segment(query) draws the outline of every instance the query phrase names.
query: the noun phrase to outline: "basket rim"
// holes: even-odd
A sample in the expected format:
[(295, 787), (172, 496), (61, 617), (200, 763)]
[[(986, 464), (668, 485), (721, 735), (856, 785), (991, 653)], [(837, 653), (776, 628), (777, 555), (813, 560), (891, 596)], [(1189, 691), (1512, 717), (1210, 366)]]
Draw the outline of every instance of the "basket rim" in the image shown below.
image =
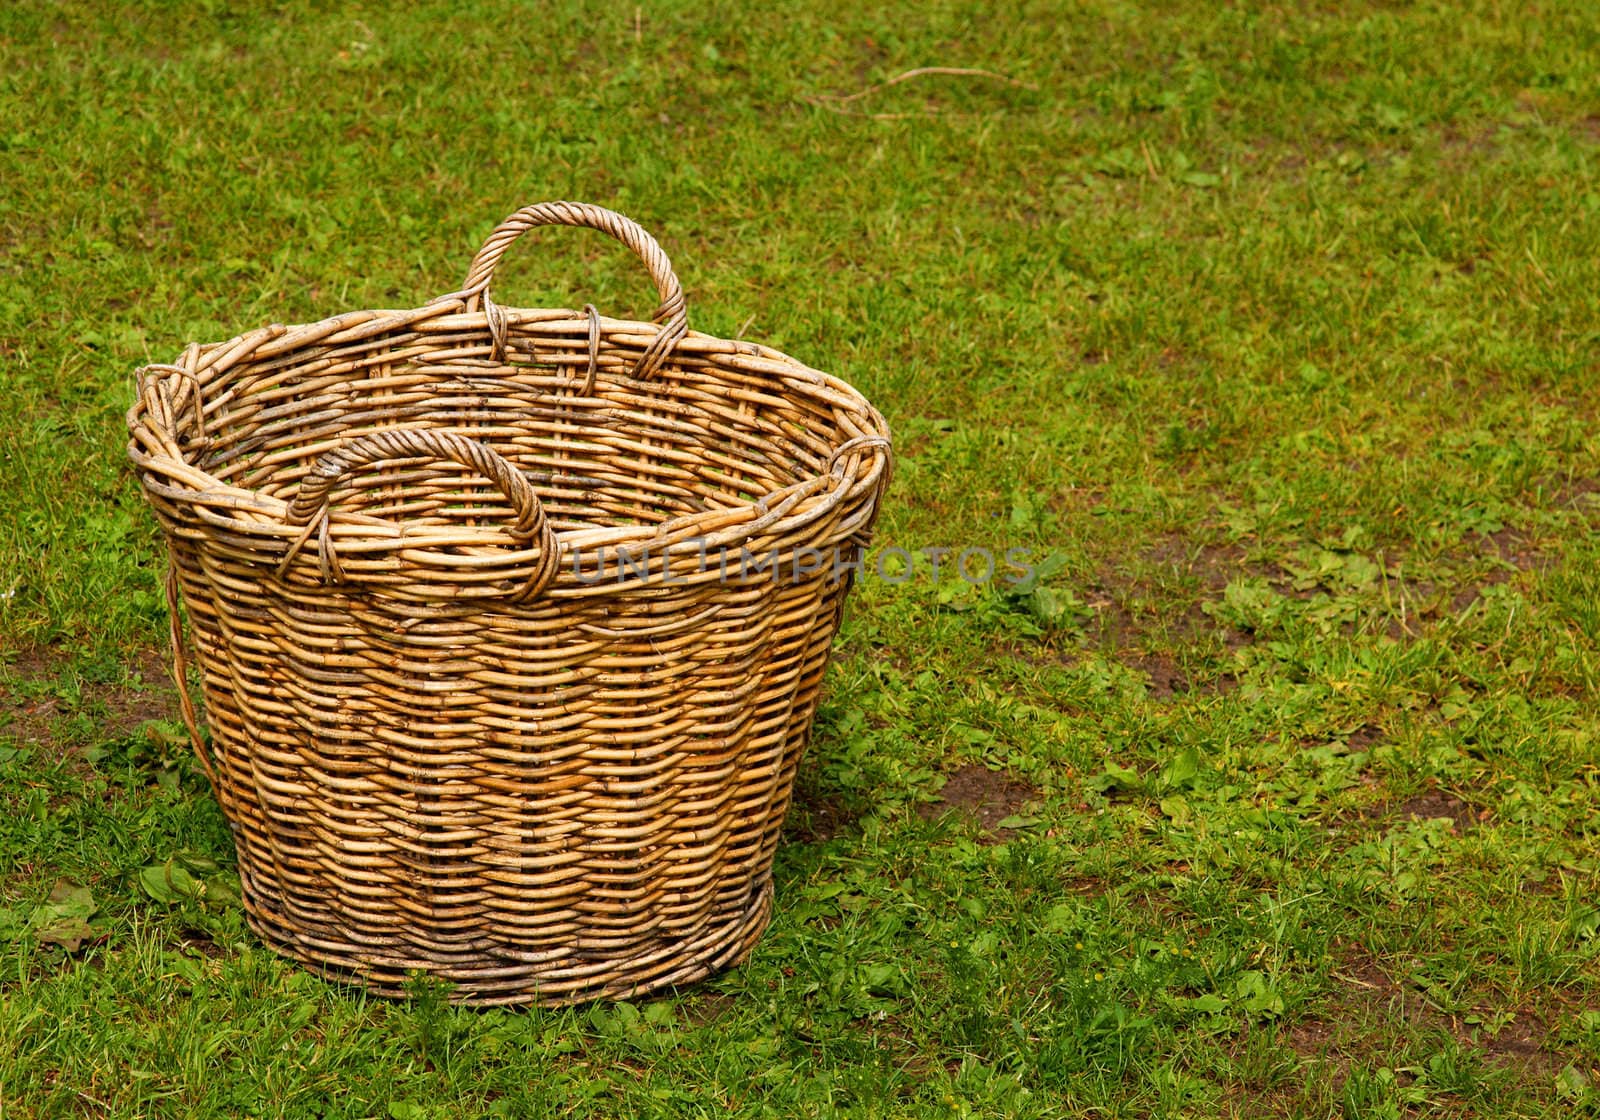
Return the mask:
[[(488, 332), (490, 313), (467, 310), (459, 293), (406, 309), (356, 309), (300, 324), (270, 323), (217, 343), (190, 342), (175, 363), (146, 365), (136, 370), (135, 400), (126, 417), (130, 438), (128, 451), (145, 491), (190, 504), (202, 521), (217, 529), (291, 541), (305, 531), (287, 520), (290, 501), (220, 480), (185, 455), (175, 414), (185, 392), (198, 393), (203, 380), (224, 373), (242, 362), (285, 362), (299, 351), (420, 330), (443, 334)], [(602, 552), (647, 542), (664, 547), (690, 540), (725, 545), (761, 536), (786, 535), (844, 503), (887, 484), (892, 461), (892, 437), (886, 420), (854, 385), (759, 342), (721, 337), (691, 329), (672, 346), (672, 357), (651, 380), (637, 380), (625, 372), (607, 372), (610, 379), (646, 393), (661, 378), (670, 378), (677, 357), (718, 359), (733, 368), (802, 383), (815, 397), (854, 415), (862, 431), (835, 442), (835, 450), (856, 442), (847, 452), (871, 459), (865, 470), (839, 472), (837, 465), (734, 506), (678, 515), (653, 525), (569, 528), (555, 532), (560, 548)], [(325, 529), (343, 552), (393, 550), (401, 541), (407, 549), (490, 549), (507, 561), (518, 552), (538, 555), (502, 524), (445, 527), (413, 524), (373, 515), (331, 508)], [(495, 307), (509, 328), (586, 336), (592, 324), (587, 313), (567, 308)], [(597, 316), (601, 337), (614, 344), (645, 349), (663, 329), (657, 323)]]

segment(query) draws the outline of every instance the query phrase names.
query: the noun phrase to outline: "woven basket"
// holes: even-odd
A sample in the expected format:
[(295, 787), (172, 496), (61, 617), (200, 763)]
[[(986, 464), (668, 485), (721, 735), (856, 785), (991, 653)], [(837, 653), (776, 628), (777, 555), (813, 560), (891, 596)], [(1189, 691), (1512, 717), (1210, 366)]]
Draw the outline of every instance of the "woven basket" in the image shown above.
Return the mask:
[[(411, 310), (360, 310), (304, 326), (273, 325), (215, 345), (191, 345), (176, 364), (143, 368), (130, 418), (131, 456), (168, 540), (177, 678), (187, 679), (177, 600), (181, 587), (203, 684), (209, 741), (183, 689), (184, 717), (234, 835), (249, 923), (272, 946), (319, 971), (397, 995), (414, 969), (451, 982), (455, 1000), (485, 1005), (618, 998), (697, 979), (746, 957), (771, 915), (771, 862), (843, 602), (890, 474), (888, 427), (851, 386), (762, 346), (688, 332), (681, 287), (657, 242), (627, 218), (594, 206), (560, 202), (526, 207), (498, 226), (473, 261), (463, 289)], [(610, 320), (594, 312), (500, 308), (487, 293), (498, 260), (517, 236), (539, 225), (587, 226), (614, 235), (639, 254), (661, 294), (653, 323)]]

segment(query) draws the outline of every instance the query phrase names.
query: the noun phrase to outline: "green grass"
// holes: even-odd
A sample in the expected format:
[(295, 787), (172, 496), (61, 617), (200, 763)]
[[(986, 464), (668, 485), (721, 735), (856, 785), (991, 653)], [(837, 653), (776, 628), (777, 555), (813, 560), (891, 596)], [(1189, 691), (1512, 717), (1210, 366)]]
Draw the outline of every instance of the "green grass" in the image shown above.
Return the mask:
[[(1600, 17), (1583, 5), (1148, 5), (810, 4), (417, 6), (21, 3), (0, 8), (0, 748), (0, 1116), (488, 1116), (1539, 1117), (1600, 1111), (1600, 910), (1597, 905), (1600, 402)], [(1028, 547), (1055, 571), (1027, 596), (930, 577), (858, 584), (778, 865), (777, 916), (749, 963), (705, 985), (648, 1002), (553, 1012), (456, 1011), (424, 984), (410, 1002), (376, 1002), (289, 968), (251, 938), (233, 901), (227, 826), (172, 735), (176, 704), (161, 680), (160, 540), (123, 457), (132, 368), (264, 323), (419, 302), (456, 287), (481, 236), (518, 204), (563, 196), (618, 207), (651, 228), (674, 256), (699, 330), (757, 338), (861, 386), (896, 429), (898, 460), (880, 545)], [(598, 237), (545, 232), (517, 245), (495, 287), (503, 303), (644, 313), (653, 293), (634, 261)], [(817, 102), (925, 65), (988, 68), (1027, 84), (934, 74), (832, 108)]]

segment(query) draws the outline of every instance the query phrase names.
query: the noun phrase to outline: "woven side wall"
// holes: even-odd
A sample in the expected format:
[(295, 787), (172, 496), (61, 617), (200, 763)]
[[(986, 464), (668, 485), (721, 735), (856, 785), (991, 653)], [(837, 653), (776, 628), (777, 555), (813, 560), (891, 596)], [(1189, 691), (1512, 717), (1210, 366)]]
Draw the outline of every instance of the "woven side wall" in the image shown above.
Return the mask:
[[(380, 596), (327, 595), (298, 603), (284, 586), (262, 595), (245, 569), (202, 544), (178, 558), (202, 671), (221, 798), (235, 828), (252, 923), (262, 936), (305, 963), (358, 976), (380, 993), (400, 994), (408, 971), (427, 968), (479, 1003), (534, 990), (546, 999), (617, 995), (694, 977), (683, 952), (701, 942), (702, 973), (734, 943), (753, 942), (766, 921), (770, 867), (798, 759), (805, 743), (845, 587), (822, 572), (799, 582), (756, 576), (746, 586), (706, 585), (652, 598), (631, 611), (609, 600), (548, 601), (519, 611), (440, 609), (432, 619), (385, 608)], [(696, 620), (674, 635), (662, 616)]]

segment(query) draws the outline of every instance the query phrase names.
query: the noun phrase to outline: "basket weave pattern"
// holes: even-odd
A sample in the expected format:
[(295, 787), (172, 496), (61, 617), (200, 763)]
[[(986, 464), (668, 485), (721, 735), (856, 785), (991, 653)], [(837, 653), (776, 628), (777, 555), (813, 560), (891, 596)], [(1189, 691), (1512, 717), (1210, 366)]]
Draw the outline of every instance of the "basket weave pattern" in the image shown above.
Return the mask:
[[(837, 567), (865, 548), (890, 468), (884, 420), (852, 387), (771, 349), (688, 332), (682, 290), (657, 242), (624, 217), (585, 204), (551, 203), (519, 210), (489, 237), (459, 291), (412, 310), (357, 311), (309, 325), (268, 327), (220, 344), (190, 346), (175, 365), (146, 367), (130, 417), (131, 455), (169, 542), (174, 649), (180, 681), (187, 670), (176, 596), (186, 603), (211, 736), (183, 694), (186, 721), (235, 837), (249, 922), (274, 947), (322, 971), (397, 995), (414, 969), (451, 981), (456, 1000), (487, 1004), (620, 997), (698, 978), (746, 956), (770, 917), (772, 858), (850, 578)], [(521, 232), (546, 224), (597, 227), (634, 248), (659, 288), (655, 323), (612, 320), (587, 311), (504, 309), (487, 296), (496, 263)]]

